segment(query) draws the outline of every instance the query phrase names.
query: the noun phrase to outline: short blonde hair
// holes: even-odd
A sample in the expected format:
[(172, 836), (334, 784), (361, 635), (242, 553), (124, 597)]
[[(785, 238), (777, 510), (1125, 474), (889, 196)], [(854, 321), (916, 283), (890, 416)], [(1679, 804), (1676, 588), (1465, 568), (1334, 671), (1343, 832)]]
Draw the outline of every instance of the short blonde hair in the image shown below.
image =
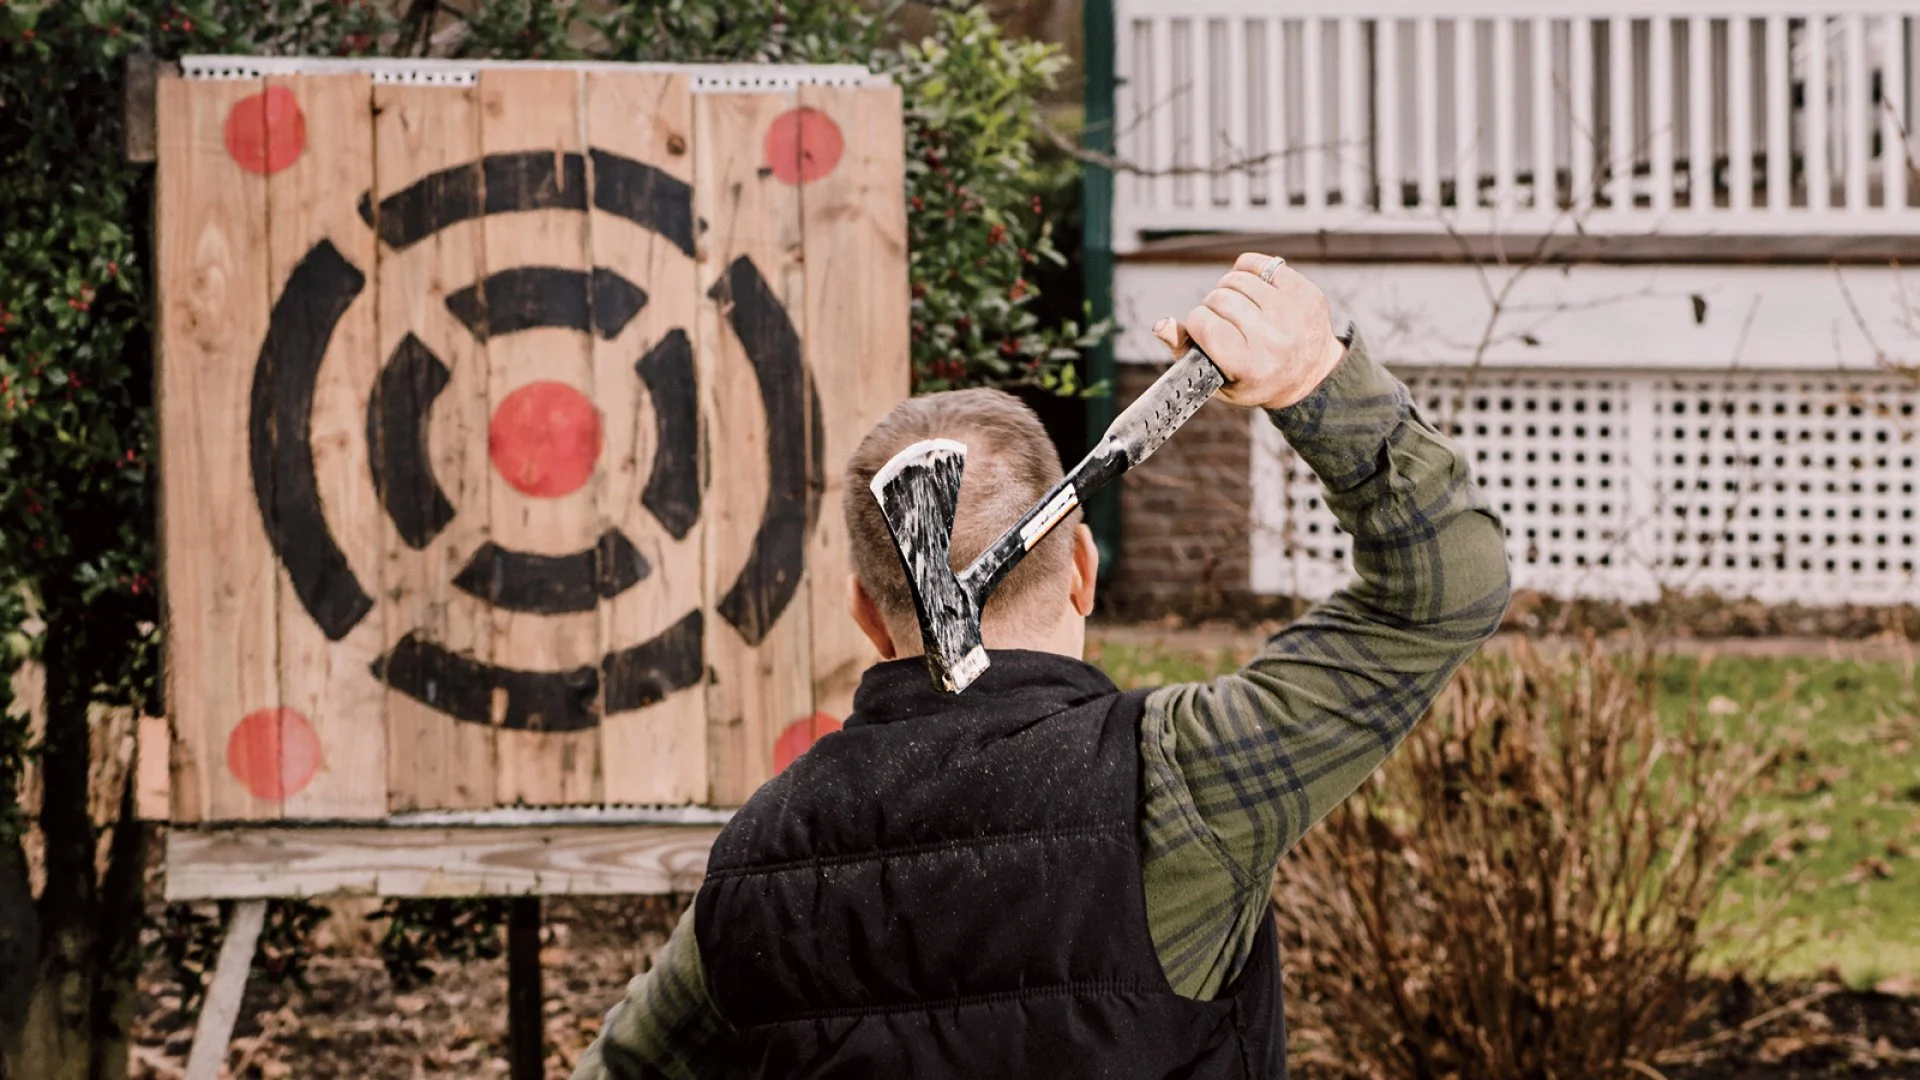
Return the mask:
[[(913, 624), (916, 615), (900, 557), (870, 485), (875, 474), (900, 450), (923, 439), (946, 438), (962, 441), (968, 449), (950, 545), (951, 560), (956, 570), (963, 569), (1062, 478), (1063, 470), (1052, 442), (1034, 412), (1009, 393), (977, 387), (910, 398), (893, 409), (863, 439), (849, 460), (842, 499), (853, 573), (889, 624)], [(1071, 563), (1077, 509), (1016, 566), (990, 596), (983, 617), (1029, 619), (1037, 628), (1058, 614), (1036, 603), (1047, 581), (1060, 579)]]

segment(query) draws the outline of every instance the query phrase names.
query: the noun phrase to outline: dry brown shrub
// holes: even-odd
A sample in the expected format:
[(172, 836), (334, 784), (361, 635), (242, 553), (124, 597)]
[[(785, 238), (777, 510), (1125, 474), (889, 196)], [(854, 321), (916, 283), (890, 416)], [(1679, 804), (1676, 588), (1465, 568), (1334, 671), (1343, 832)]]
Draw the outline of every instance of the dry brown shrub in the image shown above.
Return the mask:
[(1760, 826), (1737, 806), (1774, 755), (1745, 735), (1728, 739), (1697, 707), (1683, 722), (1662, 724), (1653, 701), (1657, 670), (1652, 655), (1606, 656), (1590, 641), (1580, 648), (1545, 655), (1523, 642), (1510, 655), (1475, 658), (1384, 769), (1284, 859), (1276, 883), (1289, 983), (1289, 1014), (1298, 1074), (1392, 1080), (1576, 1080), (1644, 1073), (1702, 1017), (1707, 957), (1717, 977), (1762, 965), (1774, 944), (1773, 907), (1736, 918), (1715, 909), (1743, 843)]

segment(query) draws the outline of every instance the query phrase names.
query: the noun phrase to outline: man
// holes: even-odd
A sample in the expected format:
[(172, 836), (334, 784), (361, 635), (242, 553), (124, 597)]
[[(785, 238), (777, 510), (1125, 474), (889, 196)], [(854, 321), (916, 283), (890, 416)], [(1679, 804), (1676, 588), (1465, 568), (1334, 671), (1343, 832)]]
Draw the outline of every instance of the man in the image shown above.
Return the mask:
[(903, 572), (867, 483), (903, 447), (932, 436), (962, 439), (969, 449), (953, 534), (953, 560), (963, 566), (1062, 475), (1050, 444), (1031, 412), (998, 391), (964, 390), (903, 402), (866, 437), (850, 462), (844, 508), (852, 546), (851, 612), (885, 661), (866, 671), (844, 731), (825, 738), (747, 801), (715, 844), (705, 884), (649, 974), (636, 979), (575, 1072), (576, 1080), (665, 1076), (1016, 1077), (1267, 1077), (1284, 1075), (1284, 1032), (1269, 888), (1278, 859), (1397, 746), (1458, 666), (1497, 628), (1509, 591), (1501, 527), (1472, 482), (1464, 455), (1415, 411), (1405, 388), (1369, 357), (1358, 335), (1336, 338), (1321, 291), (1276, 258), (1246, 254), (1181, 325), (1164, 319), (1154, 332), (1179, 354), (1189, 333), (1227, 376), (1223, 399), (1263, 410), (1324, 484), (1327, 504), (1351, 536), (1358, 581), (1277, 633), (1241, 672), (1211, 681), (1125, 694), (1081, 659), (1098, 554), (1084, 525), (1056, 530), (1004, 581), (985, 609), (983, 632), (993, 663), (962, 695), (932, 689)]

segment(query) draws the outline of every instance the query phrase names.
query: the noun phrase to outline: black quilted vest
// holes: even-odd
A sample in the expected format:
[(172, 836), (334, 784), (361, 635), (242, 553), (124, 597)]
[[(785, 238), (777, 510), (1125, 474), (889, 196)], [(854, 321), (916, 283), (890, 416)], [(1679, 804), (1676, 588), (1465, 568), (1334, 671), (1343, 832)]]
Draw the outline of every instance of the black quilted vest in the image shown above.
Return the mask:
[(995, 651), (988, 671), (961, 696), (937, 693), (918, 659), (881, 664), (866, 672), (844, 731), (827, 736), (749, 799), (716, 841), (696, 907), (696, 934), (711, 993), (722, 1015), (737, 1029), (747, 1071), (762, 1077), (922, 1078), (1271, 1078), (1285, 1075), (1279, 964), (1271, 919), (1263, 921), (1252, 957), (1219, 999), (1204, 1002), (1178, 997), (1164, 979), (1147, 927), (1137, 837), (1140, 798), (1138, 732), (1143, 696), (1119, 693), (1097, 668), (1041, 652)]

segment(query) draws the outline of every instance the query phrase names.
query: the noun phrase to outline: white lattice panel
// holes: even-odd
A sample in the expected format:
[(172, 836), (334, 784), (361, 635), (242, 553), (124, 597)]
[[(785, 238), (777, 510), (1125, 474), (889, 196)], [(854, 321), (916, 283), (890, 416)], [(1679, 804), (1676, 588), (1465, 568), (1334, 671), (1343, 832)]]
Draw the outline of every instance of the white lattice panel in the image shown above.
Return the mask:
[[(1503, 516), (1517, 586), (1563, 595), (1638, 600), (1665, 587), (1771, 600), (1880, 603), (1920, 601), (1920, 414), (1920, 386), (1891, 377), (1723, 374), (1479, 372), (1469, 381), (1461, 371), (1407, 372), (1417, 405), (1433, 422), (1456, 433), (1471, 454), (1478, 483)], [(1335, 589), (1351, 572), (1350, 542), (1321, 502), (1319, 485), (1263, 418), (1255, 418), (1253, 584), (1257, 591), (1319, 597)]]
[(1881, 602), (1915, 598), (1920, 549), (1916, 460), (1920, 455), (1915, 387), (1891, 380), (1773, 377), (1667, 380), (1651, 388), (1658, 503), (1651, 548), (1676, 585), (1725, 593), (1818, 601)]

